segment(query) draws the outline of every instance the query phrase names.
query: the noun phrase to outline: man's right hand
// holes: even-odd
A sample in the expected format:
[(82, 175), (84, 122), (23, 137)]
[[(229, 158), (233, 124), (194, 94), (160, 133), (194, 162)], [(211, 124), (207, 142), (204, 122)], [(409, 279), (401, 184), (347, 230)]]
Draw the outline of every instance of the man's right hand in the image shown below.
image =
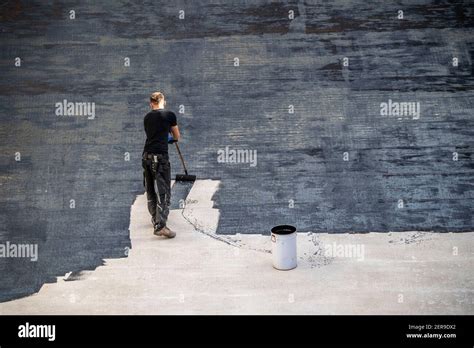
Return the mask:
[(172, 144), (176, 142), (177, 142), (171, 134), (168, 134), (168, 144)]

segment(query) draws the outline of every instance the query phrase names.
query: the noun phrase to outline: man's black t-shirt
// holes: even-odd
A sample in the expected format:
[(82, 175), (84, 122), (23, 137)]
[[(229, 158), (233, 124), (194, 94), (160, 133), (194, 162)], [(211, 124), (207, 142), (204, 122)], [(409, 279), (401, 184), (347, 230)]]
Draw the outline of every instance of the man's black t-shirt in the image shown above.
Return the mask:
[(177, 125), (177, 121), (176, 116), (173, 112), (162, 109), (157, 109), (149, 112), (144, 119), (144, 126), (147, 138), (145, 143), (144, 152), (151, 153), (164, 154), (168, 154), (168, 135), (170, 131), (170, 128)]

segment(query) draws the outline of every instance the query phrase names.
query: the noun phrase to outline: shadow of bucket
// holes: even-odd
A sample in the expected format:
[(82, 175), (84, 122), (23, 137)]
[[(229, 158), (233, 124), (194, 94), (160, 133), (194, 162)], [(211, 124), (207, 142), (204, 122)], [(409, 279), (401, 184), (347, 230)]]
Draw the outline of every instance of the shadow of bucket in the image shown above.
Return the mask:
[(281, 225), (271, 228), (272, 255), (273, 267), (279, 270), (290, 270), (297, 267), (297, 238), (296, 227), (289, 225)]

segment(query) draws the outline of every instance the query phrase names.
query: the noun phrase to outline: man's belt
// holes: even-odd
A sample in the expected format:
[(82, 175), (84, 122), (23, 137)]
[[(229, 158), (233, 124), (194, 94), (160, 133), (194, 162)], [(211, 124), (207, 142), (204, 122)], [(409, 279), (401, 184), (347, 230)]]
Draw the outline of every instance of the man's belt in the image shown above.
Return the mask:
[(168, 159), (168, 155), (166, 154), (162, 154), (148, 153), (144, 152), (143, 155), (143, 159), (147, 160), (151, 160), (155, 159), (155, 158), (159, 160), (160, 159)]

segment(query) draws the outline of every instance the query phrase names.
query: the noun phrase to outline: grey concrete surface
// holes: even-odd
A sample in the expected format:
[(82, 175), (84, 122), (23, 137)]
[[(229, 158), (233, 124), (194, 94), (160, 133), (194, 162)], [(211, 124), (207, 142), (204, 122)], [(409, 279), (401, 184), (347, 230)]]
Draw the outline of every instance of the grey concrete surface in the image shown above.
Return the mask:
[[(38, 293), (25, 298), (0, 304), (0, 314), (474, 314), (474, 274), (461, 271), (474, 268), (474, 242), (473, 233), (444, 234), (412, 231), (404, 232), (359, 234), (298, 233), (298, 267), (290, 271), (277, 271), (272, 266), (269, 236), (244, 234), (232, 235), (215, 235), (220, 213), (211, 200), (219, 184), (214, 181), (204, 180), (197, 182), (189, 193), (187, 206), (183, 209), (173, 209), (170, 214), (170, 227), (178, 232), (177, 237), (170, 240), (153, 236), (147, 212), (145, 195), (139, 195), (131, 208), (130, 234), (132, 247), (127, 258), (106, 260), (105, 264), (94, 271), (82, 272), (75, 276), (68, 274), (58, 278), (57, 283), (44, 285)], [(358, 253), (326, 253), (327, 247), (335, 244), (341, 246), (363, 246)]]
[[(295, 224), (300, 232), (328, 233), (410, 231), (460, 232), (473, 230), (473, 87), (472, 66), (474, 10), (470, 1), (423, 1), (407, 2), (335, 1), (331, 2), (293, 1), (192, 1), (131, 3), (127, 1), (4, 2), (0, 6), (0, 218), (0, 241), (39, 243), (39, 262), (15, 259), (0, 259), (0, 302), (36, 292), (46, 282), (54, 282), (58, 275), (95, 269), (107, 259), (124, 256), (129, 245), (129, 208), (141, 188), (140, 156), (144, 140), (142, 120), (147, 110), (147, 95), (153, 90), (164, 90), (170, 108), (177, 111), (183, 132), (182, 148), (192, 172), (200, 178), (220, 178), (221, 186), (214, 199), (220, 212), (217, 234), (268, 234), (271, 227), (280, 223)], [(420, 118), (380, 116), (380, 103), (389, 101), (420, 102)], [(75, 102), (95, 102), (95, 118), (55, 115), (55, 104), (65, 99)], [(217, 152), (226, 147), (257, 151), (258, 165), (218, 163)], [(173, 173), (181, 172), (176, 155), (172, 152)], [(295, 11), (295, 20), (288, 20), (289, 10)], [(404, 10), (404, 20), (397, 19), (398, 10)], [(185, 20), (178, 19), (180, 9), (185, 11)], [(14, 66), (16, 56), (21, 58), (21, 67)], [(345, 57), (349, 59), (349, 67), (341, 66)], [(452, 65), (452, 57), (458, 57), (458, 67)], [(70, 11), (75, 10), (76, 19), (69, 19)], [(130, 67), (124, 66), (124, 58), (130, 58)], [(15, 152), (21, 153), (21, 161), (15, 161)], [(294, 114), (288, 113), (289, 104), (294, 106)], [(75, 209), (70, 208), (70, 199), (75, 199)], [(234, 66), (234, 58), (239, 58), (239, 67)], [(131, 161), (123, 160), (127, 151)]]

